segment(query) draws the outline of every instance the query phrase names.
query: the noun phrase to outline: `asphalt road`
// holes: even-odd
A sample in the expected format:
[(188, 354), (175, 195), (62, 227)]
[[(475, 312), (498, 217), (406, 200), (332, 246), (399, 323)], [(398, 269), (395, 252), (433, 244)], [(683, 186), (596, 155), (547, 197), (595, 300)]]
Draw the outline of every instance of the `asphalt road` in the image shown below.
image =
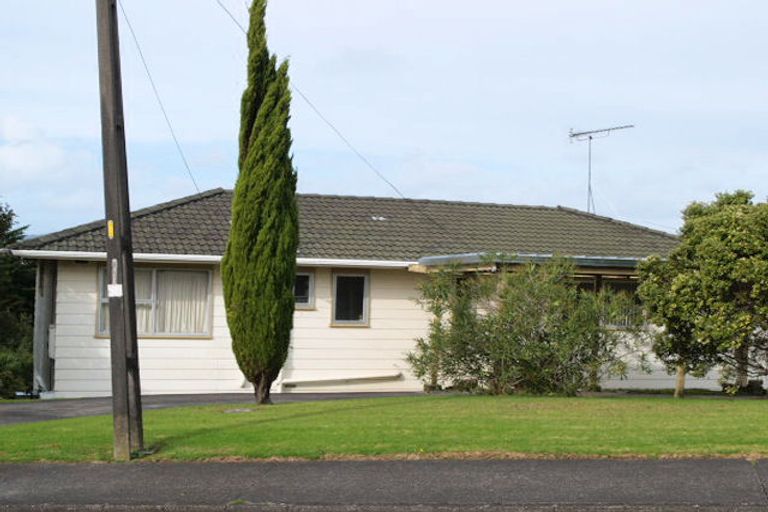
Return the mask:
[(0, 464), (0, 510), (77, 510), (81, 509), (136, 510), (213, 510), (236, 509), (316, 511), (337, 510), (378, 511), (431, 511), (474, 510), (487, 512), (527, 510), (546, 511), (744, 511), (768, 511), (768, 460), (753, 463), (741, 460), (589, 460), (457, 461), (431, 461), (283, 462), (229, 463), (32, 464)]
[[(0, 403), (0, 425), (34, 422), (83, 416), (103, 415), (112, 413), (111, 397), (95, 398), (20, 401)], [(253, 402), (252, 394), (242, 393), (231, 393), (229, 394), (174, 395), (147, 395), (142, 397), (142, 408), (146, 410), (193, 405), (240, 403)], [(417, 395), (421, 393), (285, 393), (271, 395), (273, 402), (278, 403), (377, 397)]]

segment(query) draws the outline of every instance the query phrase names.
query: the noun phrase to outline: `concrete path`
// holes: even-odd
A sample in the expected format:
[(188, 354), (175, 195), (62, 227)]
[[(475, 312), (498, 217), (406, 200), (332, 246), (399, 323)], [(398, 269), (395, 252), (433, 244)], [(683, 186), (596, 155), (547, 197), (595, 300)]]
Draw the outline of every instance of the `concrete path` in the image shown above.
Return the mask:
[(754, 512), (768, 510), (768, 460), (752, 463), (740, 460), (563, 460), (537, 461), (413, 461), (202, 463), (58, 464), (34, 464), (0, 465), (0, 510), (76, 510), (89, 508), (115, 510), (216, 510), (233, 509), (317, 511), (336, 510), (383, 511), (481, 510), (485, 512), (522, 510), (549, 511), (745, 511)]
[[(84, 398), (82, 399), (38, 400), (0, 403), (0, 425), (33, 422), (74, 417), (112, 414), (112, 405), (111, 398)], [(242, 393), (225, 394), (177, 395), (148, 395), (142, 397), (143, 410), (194, 405), (239, 403), (253, 402), (252, 394)], [(273, 402), (279, 403), (342, 399), (417, 395), (421, 393), (285, 393), (272, 395)]]

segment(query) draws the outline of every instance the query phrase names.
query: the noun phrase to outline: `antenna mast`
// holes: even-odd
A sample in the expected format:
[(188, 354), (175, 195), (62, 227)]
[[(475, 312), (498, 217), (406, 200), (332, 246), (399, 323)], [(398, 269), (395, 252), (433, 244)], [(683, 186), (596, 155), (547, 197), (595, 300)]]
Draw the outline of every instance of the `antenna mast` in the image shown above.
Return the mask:
[(634, 128), (634, 125), (623, 125), (609, 128), (586, 131), (574, 132), (572, 128), (569, 133), (569, 138), (571, 142), (575, 141), (588, 141), (588, 172), (587, 195), (587, 213), (595, 213), (595, 206), (592, 188), (592, 142), (593, 138), (603, 138), (609, 136), (612, 131)]

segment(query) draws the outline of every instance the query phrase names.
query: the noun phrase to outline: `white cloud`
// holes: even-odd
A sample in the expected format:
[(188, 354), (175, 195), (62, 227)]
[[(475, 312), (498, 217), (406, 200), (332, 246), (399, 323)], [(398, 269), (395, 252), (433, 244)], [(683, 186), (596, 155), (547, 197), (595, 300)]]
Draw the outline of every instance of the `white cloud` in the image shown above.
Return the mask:
[(101, 185), (100, 162), (97, 143), (93, 141), (59, 139), (48, 137), (44, 128), (19, 117), (3, 116), (0, 120), (0, 201), (8, 203), (15, 211), (21, 223), (30, 225), (29, 234), (40, 234), (56, 229), (72, 226), (97, 217), (102, 209), (100, 205)]
[(0, 141), (4, 141), (9, 143), (29, 141), (41, 136), (42, 130), (33, 126), (16, 116), (6, 115), (0, 117)]
[(6, 192), (12, 191), (16, 188), (33, 184), (38, 186), (65, 181), (72, 178), (73, 167), (85, 157), (82, 150), (67, 148), (65, 142), (48, 139), (43, 129), (15, 116), (2, 116), (0, 120), (0, 179)]
[(0, 178), (6, 186), (23, 183), (36, 181), (42, 178), (51, 179), (60, 174), (66, 161), (65, 150), (58, 145), (50, 142), (41, 141), (34, 142), (0, 143)]

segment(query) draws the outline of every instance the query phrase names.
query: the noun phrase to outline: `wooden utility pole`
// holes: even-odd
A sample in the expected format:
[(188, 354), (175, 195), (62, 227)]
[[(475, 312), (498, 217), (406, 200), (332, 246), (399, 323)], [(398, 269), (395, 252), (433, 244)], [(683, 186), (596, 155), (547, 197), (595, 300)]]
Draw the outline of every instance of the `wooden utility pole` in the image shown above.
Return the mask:
[(103, 159), (107, 247), (106, 280), (109, 300), (114, 436), (114, 457), (118, 460), (130, 460), (131, 454), (143, 450), (143, 429), (138, 356), (131, 226), (123, 113), (116, 0), (96, 0), (98, 36), (99, 81), (100, 85)]

